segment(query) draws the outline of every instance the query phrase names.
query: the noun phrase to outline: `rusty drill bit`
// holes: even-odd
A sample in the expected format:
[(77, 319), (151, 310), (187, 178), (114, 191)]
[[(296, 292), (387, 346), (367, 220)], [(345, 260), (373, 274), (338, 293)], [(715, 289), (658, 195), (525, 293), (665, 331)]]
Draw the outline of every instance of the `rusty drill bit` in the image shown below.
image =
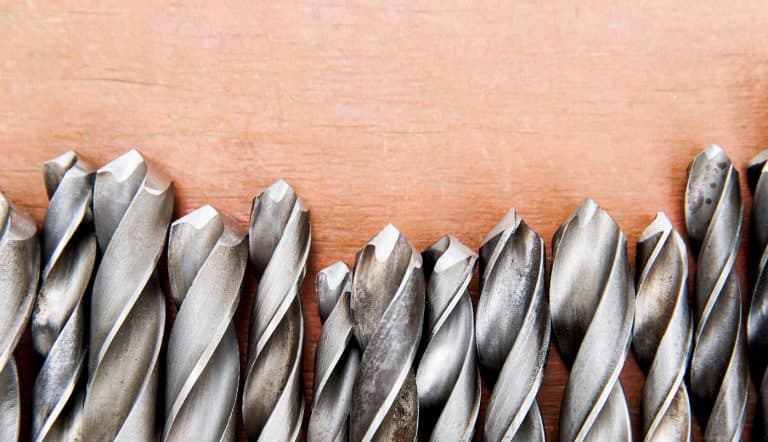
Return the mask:
[(248, 359), (243, 396), (243, 413), (246, 429), (250, 439), (286, 441), (298, 439), (304, 412), (304, 398), (301, 382), (301, 365), (304, 329), (299, 290), (304, 277), (311, 240), (311, 228), (308, 208), (285, 181), (279, 180), (254, 199), (249, 232), (250, 257), (255, 269), (259, 282), (251, 314)]
[(179, 308), (169, 336), (166, 377), (165, 425), (163, 439), (170, 441), (202, 440), (207, 441), (233, 441), (235, 436), (236, 403), (239, 380), (239, 349), (232, 320), (240, 299), (240, 291), (248, 259), (248, 246), (244, 231), (225, 214), (207, 204), (171, 224), (168, 245), (168, 269), (172, 299)]
[(468, 441), (472, 438), (479, 409), (481, 393), (476, 358), (474, 315), (468, 288), (477, 259), (476, 254), (452, 236), (445, 236), (422, 253), (425, 277), (428, 281), (426, 290), (425, 347), (416, 372), (416, 379), (421, 419), (430, 414), (436, 414), (436, 422), (425, 430), (431, 430), (429, 440), (434, 441), (452, 440)]
[(647, 375), (642, 395), (642, 433), (645, 441), (690, 441), (692, 424), (690, 402), (684, 379), (692, 346), (693, 329), (687, 291), (688, 268), (685, 244), (664, 213), (659, 213), (642, 234), (637, 244), (637, 292), (633, 343), (638, 362)]
[(4, 195), (0, 192), (0, 294), (2, 294), (2, 308), (0, 308), (0, 423), (0, 441), (15, 441), (20, 439), (20, 396), (18, 375), (13, 353), (24, 331), (32, 313), (37, 290), (40, 268), (40, 250), (38, 242), (36, 223), (12, 204)]
[(158, 365), (165, 324), (165, 301), (156, 272), (156, 265), (162, 253), (173, 208), (174, 189), (170, 179), (145, 160), (137, 151), (131, 150), (100, 169), (95, 179), (93, 205), (96, 235), (102, 256), (93, 284), (90, 320), (89, 375), (84, 408), (83, 440), (157, 440), (159, 435), (156, 422)]
[(543, 240), (511, 209), (490, 232), (481, 245), (481, 291), (477, 315), (477, 345), (480, 364), (498, 376), (488, 404), (484, 435), (486, 441), (510, 440), (531, 441), (545, 441), (545, 431), (536, 396), (542, 381), (550, 339), (550, 320), (545, 291), (545, 249)]
[(314, 396), (312, 410), (309, 421), (308, 438), (309, 442), (332, 441), (347, 441), (349, 433), (349, 417), (353, 383), (359, 367), (360, 353), (353, 336), (353, 325), (350, 311), (351, 283), (350, 272), (346, 264), (338, 262), (318, 272), (316, 279), (316, 287), (320, 316), (324, 324), (316, 348), (314, 379)]
[(95, 265), (97, 246), (93, 223), (92, 206), (94, 170), (71, 151), (46, 163), (44, 167), (44, 177), (50, 203), (46, 213), (41, 232), (41, 243), (43, 263), (40, 288), (32, 318), (32, 335), (34, 347), (45, 359), (38, 375), (33, 392), (33, 419), (32, 438), (37, 441), (50, 440), (74, 440), (82, 438), (82, 411), (84, 398), (87, 348), (85, 314), (86, 294)]
[(742, 318), (740, 284), (734, 266), (742, 229), (742, 206), (737, 172), (720, 146), (711, 145), (696, 157), (690, 165), (685, 197), (685, 221), (691, 245), (698, 254), (693, 307), (695, 324), (694, 343), (690, 366), (690, 388), (695, 409), (705, 423), (704, 437), (708, 440), (740, 440), (746, 414), (748, 375), (746, 340)]
[(356, 256), (351, 304), (355, 338), (363, 352), (357, 377), (353, 388), (350, 427), (350, 441), (387, 440), (414, 440), (418, 432), (418, 402), (416, 381), (412, 368), (421, 336), (425, 303), (425, 287), (421, 255), (393, 225), (386, 225)]
[(550, 279), (550, 304), (554, 336), (560, 353), (570, 372), (561, 405), (560, 422), (560, 441), (600, 440), (629, 441), (632, 436), (628, 406), (619, 377), (630, 346), (634, 312), (634, 287), (626, 252), (626, 238), (614, 220), (592, 200), (588, 199), (559, 228), (553, 237), (553, 261)]

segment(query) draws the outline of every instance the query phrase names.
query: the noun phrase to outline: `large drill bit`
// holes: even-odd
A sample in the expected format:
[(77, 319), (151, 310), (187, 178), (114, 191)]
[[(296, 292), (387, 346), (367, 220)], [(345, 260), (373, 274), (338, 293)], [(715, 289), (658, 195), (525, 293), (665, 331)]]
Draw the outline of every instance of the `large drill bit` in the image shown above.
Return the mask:
[(94, 170), (73, 152), (68, 152), (44, 165), (44, 178), (50, 201), (41, 232), (43, 266), (40, 289), (32, 318), (32, 336), (35, 349), (45, 358), (33, 390), (33, 423), (32, 436), (35, 441), (81, 439), (82, 409), (84, 401), (87, 345), (86, 340), (86, 294), (95, 265), (97, 248), (92, 216), (92, 205)]
[(238, 306), (241, 287), (248, 259), (248, 246), (244, 231), (229, 217), (210, 206), (205, 206), (173, 222), (170, 230), (168, 246), (168, 269), (172, 299), (179, 308), (168, 341), (165, 399), (165, 423), (163, 439), (170, 441), (233, 441), (235, 436), (236, 404), (239, 380), (239, 350), (232, 318)]
[(742, 229), (742, 206), (737, 172), (720, 146), (711, 145), (699, 154), (690, 165), (685, 197), (685, 220), (689, 238), (694, 251), (698, 251), (693, 307), (695, 325), (694, 344), (690, 366), (690, 387), (695, 410), (706, 424), (704, 434), (707, 440), (740, 440), (746, 413), (748, 378), (748, 368), (746, 356), (746, 340), (742, 318), (740, 285), (734, 266)]
[(486, 237), (481, 246), (481, 291), (477, 315), (477, 345), (480, 364), (498, 376), (488, 404), (484, 435), (486, 441), (512, 440), (527, 441), (545, 441), (544, 426), (536, 398), (543, 376), (550, 339), (550, 320), (545, 291), (545, 250), (543, 240), (511, 209)]
[(20, 439), (20, 399), (18, 375), (13, 353), (31, 316), (37, 291), (40, 267), (40, 252), (37, 235), (37, 226), (33, 220), (21, 212), (0, 193), (0, 441), (15, 441)]
[(637, 292), (633, 343), (638, 362), (647, 375), (642, 395), (642, 432), (645, 441), (690, 441), (692, 424), (689, 398), (684, 379), (691, 351), (693, 330), (687, 292), (687, 255), (684, 242), (664, 213), (659, 213), (652, 223), (645, 229), (637, 243)]
[(304, 328), (299, 292), (299, 288), (304, 278), (311, 237), (310, 215), (306, 205), (284, 181), (279, 180), (254, 199), (249, 234), (250, 255), (259, 283), (252, 309), (249, 336), (248, 362), (243, 395), (243, 415), (248, 436), (252, 439), (281, 441), (296, 440), (299, 436), (304, 410), (304, 399), (301, 382), (301, 365)]
[(314, 396), (312, 410), (309, 421), (308, 438), (309, 442), (332, 441), (347, 441), (349, 432), (349, 417), (353, 383), (359, 367), (360, 353), (353, 336), (353, 325), (350, 311), (351, 279), (348, 267), (342, 262), (338, 262), (318, 272), (316, 279), (316, 287), (320, 316), (324, 324), (316, 348), (314, 378)]
[(93, 205), (96, 237), (103, 254), (93, 284), (90, 319), (89, 374), (84, 411), (83, 434), (85, 440), (158, 440), (158, 430), (156, 423), (158, 364), (165, 322), (165, 301), (156, 272), (156, 265), (162, 253), (172, 212), (174, 192), (170, 179), (150, 164), (136, 151), (132, 150), (98, 170), (95, 181)]
[(619, 379), (630, 345), (634, 312), (634, 286), (626, 254), (626, 239), (616, 222), (592, 200), (587, 199), (556, 232), (553, 241), (553, 261), (550, 280), (550, 304), (554, 336), (561, 355), (570, 372), (561, 405), (560, 422), (560, 441), (600, 440), (629, 441), (632, 435), (628, 405)]
[(356, 256), (351, 304), (355, 338), (363, 353), (353, 391), (350, 424), (350, 441), (385, 440), (413, 441), (418, 433), (418, 401), (415, 377), (412, 367), (421, 337), (425, 299), (425, 286), (421, 256), (393, 225), (388, 225), (375, 236)]
[(474, 315), (468, 288), (478, 256), (455, 238), (446, 236), (425, 250), (422, 255), (427, 282), (424, 351), (418, 365), (416, 376), (421, 422), (425, 422), (426, 417), (436, 416), (436, 421), (425, 429), (430, 431), (430, 441), (470, 441), (473, 435), (480, 404), (480, 386), (476, 358)]

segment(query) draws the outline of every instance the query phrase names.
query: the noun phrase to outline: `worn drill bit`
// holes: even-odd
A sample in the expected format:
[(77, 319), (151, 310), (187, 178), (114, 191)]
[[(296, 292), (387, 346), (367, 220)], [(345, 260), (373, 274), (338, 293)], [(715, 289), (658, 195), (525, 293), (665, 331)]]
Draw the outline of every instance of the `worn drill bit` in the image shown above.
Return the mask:
[(169, 337), (166, 375), (164, 440), (173, 441), (201, 440), (206, 441), (233, 441), (235, 436), (236, 401), (239, 381), (239, 350), (232, 318), (238, 306), (241, 287), (248, 259), (248, 246), (244, 231), (225, 214), (207, 205), (177, 220), (171, 225), (168, 244), (168, 269), (172, 299), (179, 308)]
[(93, 284), (90, 317), (89, 373), (84, 410), (83, 434), (85, 440), (157, 440), (156, 410), (157, 403), (158, 363), (165, 323), (165, 301), (156, 273), (156, 265), (162, 253), (172, 212), (174, 192), (170, 179), (150, 164), (134, 149), (99, 169), (95, 181), (93, 203), (96, 237), (103, 254)]
[(249, 234), (250, 255), (259, 283), (251, 314), (248, 360), (243, 396), (243, 416), (249, 438), (263, 440), (296, 440), (299, 436), (304, 410), (304, 399), (301, 382), (301, 365), (304, 328), (299, 292), (304, 277), (311, 238), (311, 228), (308, 207), (286, 182), (279, 180), (254, 199)]
[(387, 225), (356, 255), (351, 304), (355, 338), (363, 352), (357, 377), (353, 388), (350, 424), (350, 441), (387, 440), (414, 440), (418, 432), (418, 402), (416, 382), (412, 367), (421, 337), (425, 304), (425, 286), (421, 256), (393, 225)]
[(692, 422), (688, 392), (683, 381), (691, 352), (693, 329), (687, 294), (687, 255), (684, 242), (664, 213), (659, 213), (642, 234), (637, 244), (637, 267), (638, 275), (634, 334), (633, 341), (636, 356), (641, 367), (647, 374), (642, 396), (642, 433), (645, 441), (688, 441), (691, 437)]
[(740, 284), (734, 266), (742, 229), (742, 206), (737, 173), (725, 153), (720, 147), (712, 145), (699, 154), (690, 165), (685, 197), (685, 221), (691, 245), (698, 254), (693, 307), (695, 325), (694, 344), (690, 366), (690, 387), (695, 410), (706, 424), (704, 434), (707, 440), (740, 440), (746, 413), (748, 378), (748, 369), (746, 355), (746, 340), (742, 318)]
[(82, 414), (85, 389), (86, 356), (87, 352), (85, 315), (86, 295), (96, 261), (97, 244), (93, 225), (92, 206), (94, 170), (71, 151), (46, 163), (44, 167), (44, 178), (50, 202), (43, 222), (41, 241), (43, 266), (40, 288), (32, 318), (32, 335), (34, 347), (45, 359), (37, 378), (33, 392), (33, 419), (32, 438), (37, 441), (50, 440), (76, 440), (81, 438)]
[(346, 264), (338, 262), (318, 272), (316, 279), (316, 287), (320, 316), (323, 322), (323, 327), (316, 348), (314, 378), (314, 396), (312, 410), (309, 421), (308, 441), (347, 441), (349, 432), (349, 417), (353, 383), (359, 367), (360, 353), (353, 336), (353, 325), (350, 311), (351, 283), (350, 272)]
[(480, 364), (498, 376), (488, 404), (484, 433), (485, 440), (493, 440), (545, 441), (544, 426), (536, 398), (543, 376), (550, 339), (550, 320), (545, 291), (545, 250), (543, 240), (511, 209), (490, 232), (481, 245), (481, 291), (477, 314), (477, 347)]
[(31, 316), (37, 291), (40, 268), (40, 252), (35, 222), (20, 211), (0, 192), (0, 295), (0, 381), (0, 441), (15, 441), (20, 439), (20, 396), (18, 375), (13, 353)]
[(560, 441), (602, 440), (631, 440), (632, 435), (628, 405), (619, 379), (630, 345), (634, 312), (634, 286), (626, 254), (626, 239), (616, 222), (592, 200), (588, 199), (559, 228), (553, 237), (553, 261), (550, 280), (550, 304), (554, 335), (560, 353), (570, 372), (561, 405), (560, 424)]
[(422, 253), (425, 278), (428, 282), (426, 291), (425, 346), (416, 374), (421, 419), (433, 413), (437, 418), (433, 425), (429, 427), (431, 441), (455, 440), (470, 441), (473, 435), (480, 404), (480, 386), (476, 360), (474, 316), (468, 288), (478, 256), (455, 238), (450, 236), (445, 236)]

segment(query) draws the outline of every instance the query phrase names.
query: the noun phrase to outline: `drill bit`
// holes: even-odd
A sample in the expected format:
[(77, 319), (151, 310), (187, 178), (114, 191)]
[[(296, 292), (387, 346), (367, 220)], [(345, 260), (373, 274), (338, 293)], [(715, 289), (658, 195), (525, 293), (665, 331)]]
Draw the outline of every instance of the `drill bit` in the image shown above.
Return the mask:
[(592, 200), (588, 199), (559, 228), (553, 237), (553, 261), (550, 279), (550, 304), (554, 336), (560, 353), (570, 372), (561, 405), (560, 424), (560, 441), (605, 440), (631, 440), (632, 436), (628, 406), (619, 377), (630, 346), (634, 311), (634, 288), (626, 253), (626, 238), (614, 220)]
[(387, 225), (356, 255), (351, 306), (356, 341), (363, 352), (358, 373), (353, 389), (350, 422), (350, 441), (387, 440), (414, 440), (418, 432), (418, 402), (416, 382), (412, 367), (421, 337), (425, 304), (425, 286), (421, 256), (393, 225)]
[(481, 291), (477, 314), (477, 347), (480, 364), (498, 376), (488, 404), (484, 433), (485, 440), (545, 441), (545, 431), (536, 396), (542, 381), (550, 339), (550, 317), (545, 292), (545, 249), (543, 240), (511, 209), (490, 232), (481, 245)]
[(50, 202), (41, 228), (41, 242), (43, 267), (40, 287), (31, 322), (33, 344), (37, 352), (45, 358), (37, 378), (33, 392), (33, 419), (32, 438), (37, 441), (50, 440), (75, 440), (81, 438), (82, 412), (85, 390), (86, 357), (87, 353), (85, 311), (87, 301), (85, 297), (95, 265), (97, 248), (93, 224), (92, 205), (94, 170), (71, 151), (46, 163), (44, 167), (44, 178)]
[(652, 223), (645, 229), (637, 243), (637, 262), (638, 278), (633, 342), (636, 356), (641, 367), (647, 374), (642, 396), (642, 433), (646, 441), (656, 440), (687, 441), (691, 439), (692, 424), (689, 397), (684, 381), (692, 345), (693, 328), (687, 294), (687, 255), (684, 242), (664, 213), (659, 213)]
[(301, 365), (304, 328), (299, 292), (305, 273), (306, 263), (311, 241), (311, 228), (308, 207), (286, 182), (279, 180), (254, 199), (250, 222), (249, 239), (250, 255), (259, 283), (252, 310), (249, 337), (248, 361), (243, 397), (243, 413), (246, 430), (250, 439), (285, 441), (298, 439), (304, 412), (304, 398), (301, 382)]
[(165, 323), (165, 301), (156, 272), (156, 265), (162, 253), (173, 208), (174, 189), (170, 179), (150, 164), (134, 149), (99, 169), (95, 179), (93, 205), (96, 238), (103, 255), (93, 283), (90, 318), (89, 373), (84, 409), (83, 428), (84, 440), (158, 440), (155, 414), (157, 406), (158, 363)]
[(737, 173), (721, 147), (712, 145), (699, 154), (690, 165), (685, 197), (685, 216), (686, 226), (693, 250), (698, 252), (693, 305), (695, 326), (694, 343), (690, 366), (690, 388), (695, 410), (705, 424), (704, 437), (708, 440), (740, 440), (746, 414), (748, 375), (745, 332), (742, 322), (740, 285), (734, 266), (742, 229), (742, 206)]
[(179, 309), (169, 337), (166, 376), (165, 427), (162, 439), (170, 441), (203, 440), (218, 441), (233, 441), (235, 436), (236, 403), (239, 380), (239, 349), (232, 319), (239, 303), (241, 287), (248, 259), (248, 246), (244, 232), (230, 217), (207, 205), (177, 220), (171, 225), (168, 243), (168, 269), (172, 299)]
[(2, 308), (0, 308), (0, 424), (0, 441), (15, 441), (20, 439), (20, 396), (18, 375), (13, 353), (31, 316), (37, 291), (40, 268), (40, 252), (37, 235), (37, 226), (33, 220), (21, 212), (0, 193), (0, 294), (2, 294)]
[(430, 441), (453, 440), (470, 441), (473, 435), (480, 404), (480, 386), (476, 361), (474, 315), (468, 288), (478, 256), (454, 237), (445, 236), (422, 253), (425, 278), (428, 282), (426, 291), (425, 346), (416, 374), (416, 379), (422, 423), (429, 414), (437, 415), (436, 422), (426, 429), (431, 430)]
[(349, 416), (353, 383), (359, 367), (360, 352), (354, 341), (352, 320), (350, 311), (351, 281), (349, 269), (343, 262), (338, 262), (318, 272), (316, 280), (316, 286), (319, 310), (323, 325), (316, 349), (314, 377), (314, 395), (312, 411), (309, 420), (308, 441), (347, 441), (349, 432)]

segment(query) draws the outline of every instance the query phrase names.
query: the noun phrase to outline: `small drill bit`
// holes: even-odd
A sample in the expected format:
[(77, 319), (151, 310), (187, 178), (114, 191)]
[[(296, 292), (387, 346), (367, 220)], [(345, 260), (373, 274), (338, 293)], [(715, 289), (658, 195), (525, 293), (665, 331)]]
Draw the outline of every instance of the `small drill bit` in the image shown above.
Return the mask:
[(642, 234), (637, 244), (637, 265), (638, 275), (634, 333), (633, 342), (636, 356), (641, 367), (647, 374), (642, 396), (642, 433), (645, 441), (689, 441), (691, 437), (692, 422), (688, 392), (683, 381), (689, 361), (692, 344), (693, 329), (687, 293), (687, 255), (684, 242), (664, 213), (660, 213)]
[(285, 181), (279, 180), (254, 199), (249, 232), (250, 258), (254, 266), (259, 282), (252, 309), (249, 336), (248, 362), (243, 395), (243, 413), (246, 430), (250, 439), (287, 441), (298, 439), (304, 412), (304, 398), (301, 382), (301, 365), (304, 329), (299, 290), (305, 274), (307, 258), (311, 241), (311, 228), (308, 207)]
[(416, 381), (412, 368), (421, 337), (425, 304), (425, 286), (421, 256), (393, 225), (387, 225), (356, 255), (351, 304), (355, 338), (363, 353), (358, 374), (353, 389), (350, 422), (350, 441), (388, 440), (414, 440), (418, 432), (418, 402)]
[(720, 147), (712, 145), (699, 154), (690, 165), (685, 197), (685, 222), (692, 247), (698, 254), (693, 305), (695, 326), (694, 343), (690, 366), (690, 389), (695, 409), (705, 424), (704, 437), (708, 440), (737, 440), (741, 437), (746, 413), (748, 378), (745, 331), (742, 322), (740, 285), (734, 266), (741, 235), (743, 211), (737, 173), (725, 153)]
[(425, 347), (416, 372), (416, 379), (421, 419), (430, 414), (437, 414), (436, 422), (425, 430), (431, 430), (430, 441), (448, 440), (465, 441), (471, 440), (478, 414), (481, 394), (476, 358), (474, 315), (468, 288), (478, 256), (454, 237), (445, 236), (422, 253), (427, 288), (426, 292)]
[(248, 246), (244, 231), (225, 214), (207, 205), (177, 220), (171, 225), (168, 243), (168, 269), (172, 299), (178, 307), (178, 312), (168, 339), (164, 440), (173, 441), (201, 440), (206, 441), (233, 441), (235, 436), (236, 403), (239, 380), (239, 349), (232, 320), (240, 299), (240, 291), (248, 259)]
[(94, 170), (71, 151), (46, 163), (44, 167), (44, 178), (50, 202), (43, 222), (41, 241), (43, 267), (40, 288), (32, 318), (32, 335), (34, 347), (45, 359), (37, 378), (33, 392), (33, 440), (76, 440), (81, 438), (82, 412), (85, 389), (86, 356), (87, 352), (85, 314), (87, 289), (95, 266), (97, 247), (93, 224), (92, 205)]
[(553, 237), (553, 261), (550, 279), (550, 302), (553, 331), (559, 351), (570, 372), (561, 405), (560, 424), (560, 441), (600, 440), (629, 441), (632, 436), (628, 406), (619, 377), (630, 346), (634, 312), (634, 287), (626, 253), (626, 238), (614, 220), (592, 200), (588, 199), (559, 228)]
[(156, 421), (158, 365), (165, 324), (165, 301), (155, 268), (162, 253), (173, 208), (174, 189), (170, 179), (145, 160), (137, 151), (131, 150), (100, 169), (95, 178), (93, 205), (96, 238), (103, 255), (93, 283), (90, 318), (89, 373), (84, 409), (83, 440), (157, 440), (159, 435)]
[(498, 376), (488, 404), (484, 435), (486, 441), (510, 440), (529, 441), (545, 441), (545, 431), (536, 396), (542, 381), (550, 339), (550, 320), (545, 291), (545, 249), (543, 240), (511, 209), (487, 236), (481, 246), (481, 291), (477, 314), (477, 347), (480, 364)]
[(0, 423), (0, 441), (17, 441), (20, 437), (20, 396), (18, 375), (13, 353), (24, 331), (32, 313), (37, 290), (40, 268), (40, 251), (38, 241), (36, 223), (12, 204), (0, 192), (0, 291), (2, 302), (0, 310)]
[(308, 438), (309, 442), (332, 441), (349, 441), (349, 417), (353, 383), (359, 367), (360, 353), (353, 336), (353, 325), (350, 310), (351, 284), (350, 271), (344, 262), (338, 262), (318, 272), (316, 280), (316, 287), (320, 316), (323, 322), (323, 327), (317, 344), (314, 375), (314, 396), (312, 410), (309, 421)]

